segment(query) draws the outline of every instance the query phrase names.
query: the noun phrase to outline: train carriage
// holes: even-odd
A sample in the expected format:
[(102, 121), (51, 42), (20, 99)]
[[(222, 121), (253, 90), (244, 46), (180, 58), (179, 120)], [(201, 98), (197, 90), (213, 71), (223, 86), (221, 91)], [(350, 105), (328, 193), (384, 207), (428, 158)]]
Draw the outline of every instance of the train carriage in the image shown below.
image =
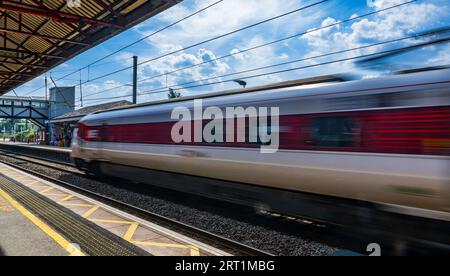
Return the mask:
[[(72, 147), (72, 158), (80, 168), (94, 174), (104, 174), (225, 200), (331, 221), (338, 216), (346, 216), (345, 211), (336, 213), (329, 206), (343, 206), (347, 208), (368, 205), (445, 221), (450, 221), (450, 69), (445, 69), (390, 76), (374, 79), (328, 83), (320, 79), (319, 84), (311, 84), (310, 80), (277, 84), (249, 89), (202, 95), (203, 108), (217, 107), (224, 111), (229, 106), (280, 108), (279, 127), (273, 129), (279, 136), (279, 150), (271, 154), (260, 153), (261, 142), (250, 142), (250, 128), (236, 129), (236, 132), (245, 131), (246, 139), (240, 142), (208, 142), (175, 143), (170, 135), (177, 121), (171, 115), (174, 109), (181, 106), (193, 111), (196, 98), (190, 97), (101, 112), (87, 116), (80, 121)], [(210, 121), (204, 119), (203, 126)]]

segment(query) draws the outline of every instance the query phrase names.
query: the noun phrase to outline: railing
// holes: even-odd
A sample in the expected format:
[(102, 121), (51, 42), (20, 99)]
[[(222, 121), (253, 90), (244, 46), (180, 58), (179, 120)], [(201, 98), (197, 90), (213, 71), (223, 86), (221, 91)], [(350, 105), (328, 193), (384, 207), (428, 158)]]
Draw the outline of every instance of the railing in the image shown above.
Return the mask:
[(48, 103), (47, 101), (37, 100), (20, 100), (2, 99), (0, 97), (0, 106), (6, 106), (11, 107), (9, 106), (20, 107), (32, 107), (38, 109), (47, 109), (48, 107)]

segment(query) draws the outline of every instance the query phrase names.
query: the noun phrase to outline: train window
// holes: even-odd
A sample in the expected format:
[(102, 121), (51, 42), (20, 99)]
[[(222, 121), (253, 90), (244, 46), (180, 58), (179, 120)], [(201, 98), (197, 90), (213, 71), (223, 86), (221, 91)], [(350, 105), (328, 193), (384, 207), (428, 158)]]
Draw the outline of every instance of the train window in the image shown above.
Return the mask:
[(324, 147), (349, 147), (353, 146), (354, 135), (352, 132), (353, 127), (353, 123), (351, 119), (347, 117), (324, 117), (322, 118), (317, 118), (314, 120), (313, 133), (313, 142), (315, 146)]
[(395, 106), (399, 104), (398, 101), (404, 99), (404, 95), (400, 93), (382, 93), (384, 94), (372, 95), (357, 96), (334, 98), (328, 99), (326, 102), (326, 110), (330, 111), (343, 110), (370, 109), (368, 108), (383, 108)]
[(102, 142), (107, 142), (108, 138), (108, 125), (105, 123), (103, 123), (98, 132), (98, 140)]
[(93, 140), (99, 139), (99, 131), (97, 130), (91, 129), (93, 130), (88, 130), (87, 133), (86, 138)]

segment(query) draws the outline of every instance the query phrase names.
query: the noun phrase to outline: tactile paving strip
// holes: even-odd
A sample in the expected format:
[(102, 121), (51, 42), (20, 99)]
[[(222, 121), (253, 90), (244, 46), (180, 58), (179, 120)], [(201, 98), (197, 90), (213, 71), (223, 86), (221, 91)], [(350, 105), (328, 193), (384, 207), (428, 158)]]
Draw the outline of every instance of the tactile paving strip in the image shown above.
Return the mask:
[(103, 229), (124, 240), (144, 250), (150, 254), (156, 256), (229, 256), (230, 254), (218, 249), (147, 221), (145, 221), (116, 209), (53, 184), (39, 178), (20, 171), (16, 169), (0, 163), (0, 173), (21, 184), (40, 195), (45, 197), (63, 208), (66, 208)]
[(63, 208), (17, 182), (10, 179), (6, 176), (0, 173), (0, 188), (16, 199), (21, 204), (50, 225), (72, 242), (79, 245), (82, 251), (92, 256), (130, 256), (149, 255), (145, 251), (115, 236), (110, 233), (99, 228), (95, 225), (87, 220), (79, 217), (70, 211)]

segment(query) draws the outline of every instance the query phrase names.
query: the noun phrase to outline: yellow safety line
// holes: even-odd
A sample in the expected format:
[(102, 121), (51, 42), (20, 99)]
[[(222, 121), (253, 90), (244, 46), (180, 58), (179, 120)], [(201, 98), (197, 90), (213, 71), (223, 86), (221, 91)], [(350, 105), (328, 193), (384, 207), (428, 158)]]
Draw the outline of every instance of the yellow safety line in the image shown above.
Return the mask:
[(75, 247), (58, 233), (51, 228), (43, 222), (30, 212), (17, 202), (8, 194), (1, 189), (0, 190), (0, 195), (4, 198), (17, 210), (24, 216), (32, 222), (39, 228), (47, 235), (51, 238), (72, 256), (85, 256), (85, 254)]
[(20, 174), (15, 173), (17, 172), (7, 172), (8, 176), (10, 176), (12, 178), (16, 178), (22, 175)]
[(38, 183), (40, 183), (40, 181), (34, 180), (33, 182), (29, 183), (24, 183), (28, 186), (32, 186)]
[(95, 206), (93, 207), (81, 216), (84, 218), (87, 218), (97, 211), (100, 207), (101, 206)]
[(48, 192), (56, 188), (52, 187), (50, 187), (40, 192), (41, 195), (43, 195)]
[(61, 203), (60, 204), (67, 207), (94, 207), (94, 205), (90, 204), (86, 204), (70, 203), (63, 203), (65, 202)]
[(51, 194), (45, 193), (44, 195), (48, 197), (51, 196), (55, 196), (53, 197), (59, 196), (57, 197), (62, 196), (67, 196), (67, 194), (62, 193), (64, 194)]
[(111, 220), (101, 219), (88, 219), (92, 222), (110, 223), (115, 224), (131, 224), (134, 222), (128, 221)]
[(133, 241), (132, 243), (136, 245), (147, 246), (165, 247), (170, 248), (190, 249), (190, 252), (191, 256), (200, 256), (200, 252), (199, 248), (196, 247), (191, 245), (173, 244), (162, 243), (150, 242), (143, 242)]
[(188, 246), (190, 249), (191, 256), (200, 256), (200, 252), (199, 248), (189, 245), (191, 246)]
[(39, 185), (33, 184), (35, 185), (28, 185), (26, 186), (33, 189), (46, 188), (48, 187), (48, 185)]
[(151, 242), (147, 242), (134, 241), (130, 242), (136, 245), (161, 247), (174, 248), (191, 249), (195, 247), (190, 245), (175, 244), (161, 243)]
[[(136, 245), (149, 246), (164, 247), (171, 248), (190, 249), (190, 256), (200, 256), (200, 249), (197, 247), (191, 245), (175, 244), (148, 242), (132, 241), (132, 238), (139, 226), (139, 223), (131, 221), (112, 220), (102, 219), (89, 219), (89, 217), (97, 211), (101, 206), (90, 204), (64, 203), (67, 201), (77, 196), (72, 195), (62, 194), (61, 195), (55, 194), (46, 194), (52, 190), (56, 187), (46, 186), (38, 186), (41, 187), (48, 187), (48, 188), (39, 193), (48, 196), (67, 196), (59, 201), (58, 200), (58, 204), (65, 206), (84, 207), (93, 207), (81, 216), (84, 218), (88, 218), (91, 222), (107, 223), (118, 224), (129, 224), (130, 226), (127, 231), (123, 237), (123, 239), (131, 243)], [(73, 250), (77, 248), (70, 248), (71, 244), (68, 244), (69, 249), (65, 249), (70, 253), (74, 252), (69, 250)], [(28, 185), (29, 186), (33, 185), (39, 182), (39, 180)], [(78, 254), (75, 251), (74, 255)]]
[(68, 196), (62, 199), (57, 203), (59, 204), (63, 204), (64, 202), (69, 200), (75, 197), (74, 195), (68, 195)]
[(28, 178), (30, 177), (26, 176), (21, 175), (19, 176), (13, 177), (16, 179), (14, 180), (18, 180), (22, 181), (22, 179)]
[(129, 242), (130, 242), (139, 225), (139, 223), (135, 222), (133, 222), (130, 226), (126, 233), (123, 237), (123, 239)]

